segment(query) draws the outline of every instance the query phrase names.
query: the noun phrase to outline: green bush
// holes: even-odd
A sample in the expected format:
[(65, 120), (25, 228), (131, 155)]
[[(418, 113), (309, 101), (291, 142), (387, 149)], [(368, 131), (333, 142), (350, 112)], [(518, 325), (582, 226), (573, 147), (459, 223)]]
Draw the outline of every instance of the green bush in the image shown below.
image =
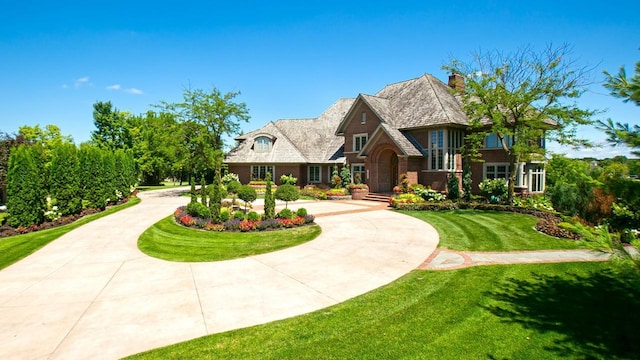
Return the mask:
[(197, 217), (205, 219), (210, 219), (212, 215), (211, 211), (208, 207), (203, 204), (199, 202), (190, 202), (187, 206), (186, 211), (187, 209), (188, 214), (192, 216), (193, 217)]
[(246, 213), (247, 203), (251, 203), (257, 199), (257, 195), (256, 191), (253, 187), (246, 185), (244, 185), (239, 188), (237, 196), (245, 202), (245, 211)]
[(82, 209), (82, 196), (80, 188), (79, 167), (79, 163), (76, 146), (69, 143), (61, 143), (54, 147), (50, 167), (49, 187), (51, 198), (55, 200), (59, 213), (63, 216), (80, 213)]
[(1, 212), (3, 213), (0, 213), (0, 226), (2, 226), (3, 225), (5, 220), (8, 216), (9, 214), (5, 212)]
[(296, 215), (302, 217), (304, 217), (308, 215), (307, 210), (304, 208), (300, 208), (296, 211)]
[(483, 196), (488, 200), (493, 203), (498, 203), (505, 199), (507, 192), (507, 183), (506, 179), (498, 178), (496, 179), (486, 179), (482, 181), (479, 185), (480, 190)]
[(258, 213), (254, 211), (252, 211), (247, 214), (247, 220), (257, 221), (260, 220), (260, 217)]
[(454, 172), (452, 172), (448, 175), (447, 184), (447, 198), (454, 201), (459, 199), (460, 197), (459, 179), (458, 178)]
[(297, 182), (298, 179), (295, 177), (291, 175), (293, 174), (285, 175), (283, 174), (280, 178), (281, 184), (286, 185), (291, 185), (295, 186)]
[(237, 220), (244, 220), (245, 216), (244, 212), (242, 211), (237, 211), (233, 213), (233, 218)]
[(285, 219), (289, 219), (293, 218), (293, 213), (290, 209), (286, 208), (284, 209), (282, 209), (278, 214), (278, 218)]
[(222, 208), (219, 215), (219, 220), (222, 224), (223, 223), (230, 220), (231, 215), (228, 209), (226, 208)]
[(300, 190), (300, 195), (303, 196), (307, 196), (312, 197), (319, 200), (327, 200), (327, 196), (326, 191), (321, 189), (315, 188), (307, 188)]
[(233, 180), (232, 180), (226, 184), (227, 193), (236, 195), (242, 185), (239, 181)]
[[(441, 193), (430, 188), (416, 188), (415, 190), (415, 194), (421, 197), (423, 200), (428, 201), (442, 201), (446, 199), (445, 195), (441, 194)], [(405, 195), (407, 194), (402, 194)]]
[(282, 185), (277, 188), (275, 194), (275, 198), (286, 202), (285, 207), (288, 207), (288, 202), (295, 201), (299, 199), (299, 191), (296, 187), (292, 185), (286, 184), (287, 185)]
[(239, 177), (237, 174), (233, 173), (227, 173), (221, 178), (221, 182), (223, 185), (228, 187), (229, 184), (233, 181), (240, 183), (239, 182)]

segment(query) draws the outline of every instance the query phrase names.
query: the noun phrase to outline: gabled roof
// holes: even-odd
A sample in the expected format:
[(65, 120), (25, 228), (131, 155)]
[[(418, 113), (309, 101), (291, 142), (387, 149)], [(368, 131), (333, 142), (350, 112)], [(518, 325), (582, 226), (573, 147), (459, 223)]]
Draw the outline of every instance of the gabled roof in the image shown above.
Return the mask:
[(359, 157), (367, 156), (374, 146), (375, 147), (378, 140), (383, 134), (387, 135), (401, 151), (402, 155), (415, 156), (426, 156), (426, 153), (422, 147), (408, 134), (403, 133), (399, 130), (387, 124), (383, 123), (378, 126), (378, 127), (373, 133), (366, 144), (358, 154)]
[[(319, 117), (312, 119), (283, 119), (271, 122), (259, 129), (234, 138), (239, 142), (238, 146), (229, 152), (225, 158), (225, 163), (323, 163), (344, 162), (343, 147), (344, 139), (334, 134), (335, 129), (353, 103), (354, 99), (340, 99), (322, 113)], [(267, 152), (256, 152), (252, 150), (254, 140), (261, 135), (268, 135), (274, 138), (271, 151)]]
[(450, 87), (428, 73), (420, 77), (386, 86), (373, 96), (361, 94), (357, 97), (356, 101), (336, 130), (337, 135), (343, 134), (349, 120), (359, 101), (366, 103), (378, 116), (382, 122), (397, 130), (403, 130), (427, 127), (450, 125), (467, 126), (469, 121), (462, 108), (461, 104), (451, 92)]

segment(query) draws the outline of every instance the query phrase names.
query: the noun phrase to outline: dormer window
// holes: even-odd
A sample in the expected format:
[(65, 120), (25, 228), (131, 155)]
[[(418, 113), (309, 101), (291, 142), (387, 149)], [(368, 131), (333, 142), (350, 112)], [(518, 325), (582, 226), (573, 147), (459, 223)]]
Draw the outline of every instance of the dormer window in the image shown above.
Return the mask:
[(257, 152), (266, 152), (270, 151), (271, 145), (271, 139), (265, 136), (263, 136), (257, 138), (254, 143), (254, 151)]

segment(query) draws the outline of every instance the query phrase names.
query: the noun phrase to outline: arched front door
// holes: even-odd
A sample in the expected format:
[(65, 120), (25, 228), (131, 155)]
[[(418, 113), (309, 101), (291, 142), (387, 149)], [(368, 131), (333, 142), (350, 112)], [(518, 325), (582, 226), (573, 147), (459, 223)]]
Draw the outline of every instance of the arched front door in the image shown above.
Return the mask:
[(394, 186), (397, 185), (398, 177), (398, 158), (396, 153), (392, 149), (388, 149), (381, 152), (378, 158), (377, 164), (378, 180), (378, 192), (391, 192)]

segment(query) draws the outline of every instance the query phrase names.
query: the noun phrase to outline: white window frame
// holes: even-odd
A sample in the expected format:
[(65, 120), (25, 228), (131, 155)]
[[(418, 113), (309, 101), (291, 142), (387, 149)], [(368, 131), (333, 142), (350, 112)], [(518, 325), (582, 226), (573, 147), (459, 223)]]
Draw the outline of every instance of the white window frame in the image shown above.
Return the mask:
[[(321, 183), (322, 175), (322, 166), (320, 165), (311, 165), (307, 166), (307, 175), (308, 183)], [(318, 170), (318, 174), (317, 179), (312, 179), (312, 171), (311, 173), (312, 168), (317, 168)]]
[[(266, 178), (266, 173), (271, 172), (272, 177), (272, 181), (276, 182), (275, 181), (275, 173), (276, 169), (274, 165), (264, 165), (259, 164), (255, 165), (251, 165), (251, 180), (265, 180)], [(255, 174), (254, 168), (258, 168), (258, 178), (254, 177), (254, 172)], [(260, 174), (261, 167), (264, 167), (264, 174)], [(270, 169), (271, 171), (268, 170)]]
[(458, 170), (456, 161), (460, 147), (462, 147), (464, 139), (464, 134), (462, 130), (452, 129), (434, 129), (429, 131), (428, 136), (428, 144), (427, 149), (429, 158), (428, 163), (428, 169), (432, 171), (451, 171)]
[(546, 171), (544, 165), (535, 163), (526, 165), (527, 171), (526, 176), (528, 183), (528, 188), (529, 192), (536, 193), (540, 193), (544, 191), (546, 184)]
[[(510, 167), (509, 163), (484, 163), (483, 166), (483, 180), (489, 178), (487, 174), (492, 173), (494, 176), (489, 179), (493, 179), (502, 178), (508, 180)], [(504, 166), (505, 171), (498, 171), (498, 167), (501, 167)], [(504, 174), (504, 177), (498, 176), (500, 174)], [(489, 171), (488, 167), (489, 168), (493, 168), (493, 170)]]
[(361, 117), (361, 124), (366, 124), (367, 118), (367, 114), (366, 112), (362, 112)]
[[(366, 144), (368, 140), (368, 134), (366, 133), (361, 133), (359, 134), (354, 134), (353, 137), (353, 151), (356, 152), (360, 152), (364, 147)], [(364, 139), (364, 143), (362, 143), (362, 139)]]
[(366, 180), (367, 175), (366, 168), (364, 163), (354, 163), (352, 164), (351, 165), (351, 173), (352, 179), (350, 181), (355, 182), (356, 167), (360, 168), (357, 172), (361, 174), (361, 183), (367, 183), (367, 178)]
[(264, 152), (268, 152), (271, 150), (271, 146), (272, 140), (268, 137), (264, 136), (260, 136), (255, 139), (254, 144), (254, 151), (260, 153)]

